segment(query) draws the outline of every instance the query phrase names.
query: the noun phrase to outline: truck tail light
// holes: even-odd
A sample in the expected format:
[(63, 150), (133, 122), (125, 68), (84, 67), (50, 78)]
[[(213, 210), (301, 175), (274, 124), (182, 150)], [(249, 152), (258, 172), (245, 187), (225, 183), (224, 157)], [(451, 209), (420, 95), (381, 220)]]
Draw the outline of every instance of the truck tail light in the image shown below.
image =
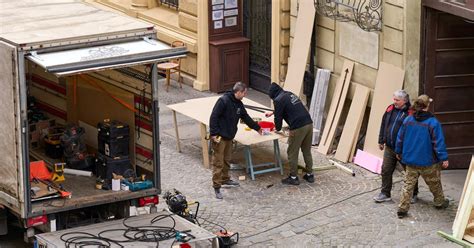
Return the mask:
[(140, 207), (145, 206), (151, 204), (155, 204), (155, 205), (159, 203), (159, 201), (158, 196), (151, 196), (147, 197), (144, 197), (139, 199), (139, 205)]
[(31, 227), (40, 225), (49, 223), (48, 222), (48, 219), (46, 215), (40, 215), (42, 216), (38, 216), (30, 218), (27, 219), (27, 227)]

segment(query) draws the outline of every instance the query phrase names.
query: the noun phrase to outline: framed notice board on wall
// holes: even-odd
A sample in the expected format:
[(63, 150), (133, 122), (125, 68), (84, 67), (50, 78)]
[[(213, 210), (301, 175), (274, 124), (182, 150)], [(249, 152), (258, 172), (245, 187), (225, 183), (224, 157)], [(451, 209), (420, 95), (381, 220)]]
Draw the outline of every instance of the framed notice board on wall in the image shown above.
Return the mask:
[(243, 33), (242, 25), (243, 21), (242, 16), (242, 0), (209, 0), (209, 40), (211, 41), (237, 37), (241, 37)]

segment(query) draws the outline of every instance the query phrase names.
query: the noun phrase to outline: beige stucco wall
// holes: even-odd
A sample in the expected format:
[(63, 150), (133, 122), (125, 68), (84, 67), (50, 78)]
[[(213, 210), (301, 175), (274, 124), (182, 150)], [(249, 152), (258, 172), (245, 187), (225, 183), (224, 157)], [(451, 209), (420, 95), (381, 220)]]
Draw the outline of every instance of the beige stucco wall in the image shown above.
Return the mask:
[[(350, 53), (356, 57), (366, 57), (368, 52), (374, 56), (378, 55), (378, 64), (383, 61), (392, 64), (406, 70), (404, 87), (412, 97), (416, 96), (419, 91), (419, 66), (420, 44), (420, 25), (421, 5), (421, 1), (405, 0), (386, 0), (383, 4), (383, 24), (381, 32), (375, 32), (378, 36), (378, 48), (355, 49)], [(351, 45), (343, 42), (351, 42), (352, 40), (340, 40), (340, 37), (345, 35), (341, 31), (343, 24), (346, 32), (348, 27), (351, 29), (358, 28), (355, 23), (345, 23), (337, 22), (329, 18), (317, 14), (316, 36), (316, 57), (315, 61), (317, 67), (331, 70), (332, 74), (329, 87), (327, 103), (329, 101), (342, 68), (343, 61), (348, 58), (342, 56), (340, 52), (341, 45)], [(355, 66), (352, 78), (352, 86), (349, 90), (348, 98), (351, 99), (354, 93), (354, 89), (353, 84), (361, 84), (373, 89), (378, 71), (378, 66), (369, 66), (360, 61), (353, 59), (349, 59), (355, 62)], [(291, 0), (290, 5), (290, 50), (293, 39), (298, 8), (298, 2), (307, 0)], [(370, 107), (373, 93), (373, 90), (369, 102)], [(282, 64), (288, 59), (282, 58)], [(374, 38), (370, 38), (372, 42)]]

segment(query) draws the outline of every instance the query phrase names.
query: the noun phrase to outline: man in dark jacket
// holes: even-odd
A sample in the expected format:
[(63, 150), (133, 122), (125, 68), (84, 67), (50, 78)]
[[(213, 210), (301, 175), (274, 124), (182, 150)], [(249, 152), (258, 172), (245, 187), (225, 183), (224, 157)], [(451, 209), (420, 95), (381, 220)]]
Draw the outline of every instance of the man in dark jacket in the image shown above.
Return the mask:
[(444, 196), (442, 188), (440, 173), (441, 167), (446, 168), (449, 166), (448, 157), (443, 133), (441, 125), (437, 119), (428, 110), (429, 104), (433, 100), (426, 95), (421, 95), (414, 103), (414, 114), (406, 118), (398, 134), (396, 145), (396, 150), (397, 156), (403, 163), (407, 165), (405, 179), (397, 214), (399, 218), (406, 217), (410, 206), (410, 196), (412, 195), (415, 185), (418, 181), (420, 174), (428, 186), (434, 197), (434, 204), (436, 208), (443, 209), (449, 207), (449, 201)]
[[(279, 131), (282, 129), (282, 121), (284, 120), (289, 126), (289, 133), (287, 154), (290, 166), (290, 173), (289, 177), (282, 180), (282, 184), (300, 185), (297, 175), (299, 149), (302, 151), (306, 167), (305, 168), (305, 174), (303, 178), (310, 183), (314, 183), (314, 176), (312, 172), (313, 163), (311, 151), (312, 137), (313, 128), (312, 127), (312, 120), (307, 110), (299, 98), (295, 94), (283, 90), (277, 83), (272, 83), (269, 90), (269, 95), (274, 104), (274, 121), (276, 130)], [(271, 114), (267, 114), (269, 117)]]
[[(410, 103), (408, 94), (403, 90), (396, 90), (393, 95), (393, 104), (388, 106), (383, 116), (379, 134), (379, 141), (378, 141), (380, 150), (384, 150), (382, 169), (382, 188), (380, 193), (372, 199), (378, 203), (389, 201), (391, 201), (392, 177), (397, 164), (398, 160), (394, 151), (398, 132), (404, 120), (410, 113)], [(416, 184), (412, 199), (411, 198), (412, 204), (416, 202), (418, 191), (418, 184)], [(402, 163), (402, 165), (405, 170), (405, 166)]]
[(217, 100), (210, 117), (210, 135), (213, 151), (213, 187), (215, 190), (216, 198), (223, 199), (220, 189), (222, 185), (234, 186), (238, 186), (239, 183), (230, 179), (229, 173), (230, 162), (232, 150), (232, 142), (237, 132), (237, 125), (240, 118), (251, 128), (257, 131), (261, 134), (261, 128), (247, 113), (241, 100), (247, 95), (247, 87), (244, 83), (238, 82), (233, 86), (233, 91), (227, 92)]

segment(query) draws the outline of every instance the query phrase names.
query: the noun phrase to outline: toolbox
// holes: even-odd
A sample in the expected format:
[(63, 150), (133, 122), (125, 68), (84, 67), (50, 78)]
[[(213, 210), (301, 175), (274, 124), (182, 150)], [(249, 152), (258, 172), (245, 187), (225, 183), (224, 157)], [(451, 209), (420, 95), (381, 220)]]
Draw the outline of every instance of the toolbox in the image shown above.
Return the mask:
[(102, 154), (98, 154), (96, 161), (96, 176), (105, 179), (112, 179), (113, 176), (112, 173), (126, 177), (135, 177), (134, 173), (135, 174), (130, 162), (130, 158), (128, 156), (116, 157), (109, 157)]
[(129, 136), (129, 125), (116, 120), (112, 120), (106, 119), (103, 121), (98, 123), (97, 127), (98, 129), (98, 135), (101, 136), (107, 137), (111, 139), (119, 137)]
[(129, 136), (122, 136), (115, 138), (110, 138), (106, 136), (103, 136), (99, 134), (98, 137), (98, 149), (99, 153), (106, 155), (110, 157), (127, 156), (129, 155)]

